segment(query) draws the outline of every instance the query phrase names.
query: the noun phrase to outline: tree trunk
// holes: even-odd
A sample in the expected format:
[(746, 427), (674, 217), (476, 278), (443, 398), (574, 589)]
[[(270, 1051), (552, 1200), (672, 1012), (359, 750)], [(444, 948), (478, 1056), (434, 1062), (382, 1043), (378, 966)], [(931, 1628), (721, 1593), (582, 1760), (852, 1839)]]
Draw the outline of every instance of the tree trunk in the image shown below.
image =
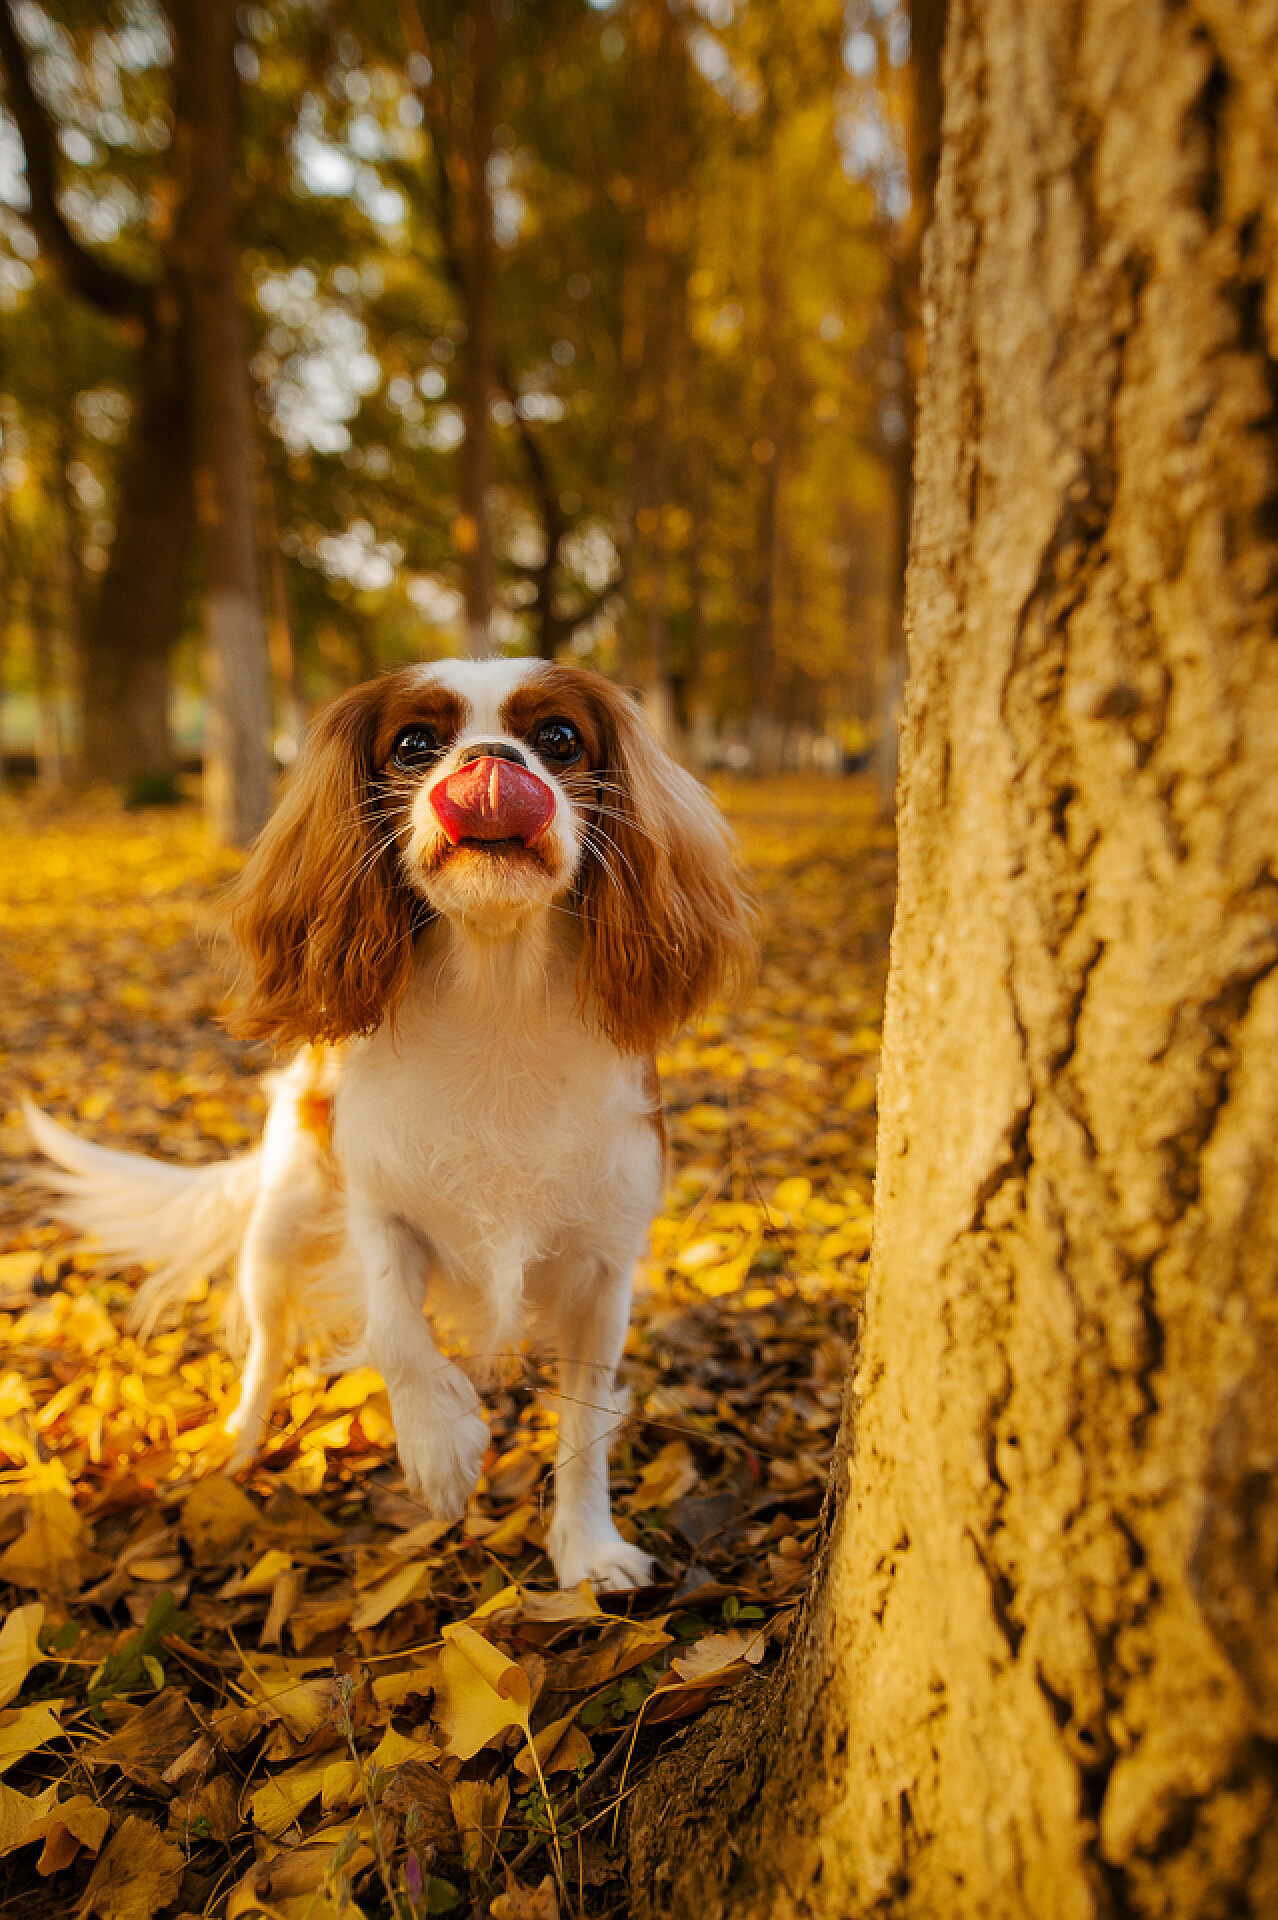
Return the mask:
[(202, 546), (206, 692), (205, 809), (216, 839), (223, 844), (245, 845), (266, 821), (273, 799), (268, 658), (260, 594), (254, 500), (257, 463), (247, 369), (246, 337), (239, 292), (239, 251), (235, 227), (238, 86), (234, 62), (236, 10), (232, 0), (190, 0), (181, 8), (180, 59), (175, 91), (190, 104), (176, 116), (187, 147), (178, 157), (186, 188), (184, 259), (191, 319), (196, 430), (195, 501)]
[(189, 373), (184, 319), (177, 294), (165, 289), (154, 301), (139, 362), (141, 391), (135, 403), (117, 510), (117, 531), (101, 586), (87, 610), (84, 652), (84, 772), (90, 778), (135, 785), (173, 776), (174, 760), (169, 731), (170, 654), (179, 629), (189, 562), (192, 519)]
[(491, 628), (495, 568), (487, 500), (491, 469), (489, 412), (494, 379), (495, 266), (491, 200), (486, 170), (492, 153), (496, 70), (496, 28), (491, 0), (477, 0), (470, 15), (474, 28), (471, 55), (472, 100), (466, 148), (467, 218), (465, 277), (467, 334), (463, 402), (466, 436), (462, 451), (462, 513), (454, 524), (454, 539), (463, 563), (467, 624), (467, 652), (479, 659), (493, 652)]
[(1253, 1916), (1278, 1912), (1278, 1502), (1272, 1474), (1278, 1451), (1278, 989), (1275, 363), (1278, 359), (1278, 27), (1270, 14), (1145, 0), (953, 0), (947, 48), (944, 154), (928, 262), (900, 815), (901, 877), (883, 1046), (875, 1245), (865, 1351), (849, 1388), (820, 1571), (778, 1685), (699, 1730), (637, 1797), (630, 1831), (639, 1913), (924, 1916)]
[(73, 238), (57, 200), (57, 143), (54, 123), (35, 91), (9, 6), (0, 2), (0, 59), (6, 82), (6, 102), (22, 137), (31, 200), (30, 217), (47, 261), (66, 285), (103, 313), (123, 322), (140, 345), (139, 386), (116, 510), (117, 531), (104, 580), (84, 629), (84, 771), (88, 776), (131, 784), (136, 791), (172, 777), (174, 761), (168, 731), (169, 657), (180, 623), (190, 532), (190, 432), (184, 311), (166, 270), (158, 287), (134, 279)]

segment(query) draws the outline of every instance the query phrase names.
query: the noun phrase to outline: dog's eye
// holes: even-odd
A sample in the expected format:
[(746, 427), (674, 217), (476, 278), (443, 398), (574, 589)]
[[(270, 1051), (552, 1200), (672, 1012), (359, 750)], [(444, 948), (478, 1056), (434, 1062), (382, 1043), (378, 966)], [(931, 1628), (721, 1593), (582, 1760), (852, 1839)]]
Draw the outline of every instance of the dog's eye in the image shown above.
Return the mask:
[(531, 743), (540, 757), (566, 767), (578, 758), (583, 750), (583, 739), (577, 728), (565, 719), (556, 717), (541, 723), (533, 734)]
[(393, 761), (396, 766), (405, 769), (416, 769), (431, 763), (439, 757), (442, 749), (437, 729), (427, 725), (416, 725), (402, 730), (396, 738), (393, 751)]

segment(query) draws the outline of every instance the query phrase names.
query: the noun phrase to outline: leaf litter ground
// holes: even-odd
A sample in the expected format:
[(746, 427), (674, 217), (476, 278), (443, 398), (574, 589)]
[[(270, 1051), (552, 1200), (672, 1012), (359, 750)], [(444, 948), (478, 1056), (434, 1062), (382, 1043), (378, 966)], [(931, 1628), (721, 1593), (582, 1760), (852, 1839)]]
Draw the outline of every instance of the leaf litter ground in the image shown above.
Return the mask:
[(208, 932), (234, 856), (211, 853), (196, 815), (7, 800), (0, 811), (0, 914), (5, 946), (0, 1149), (0, 1780), (0, 1914), (307, 1916), (467, 1911), (509, 1920), (623, 1911), (617, 1809), (669, 1730), (776, 1655), (805, 1587), (865, 1282), (874, 1160), (874, 1088), (895, 863), (868, 781), (790, 778), (722, 790), (765, 912), (764, 962), (756, 988), (670, 1045), (661, 1061), (671, 1154), (669, 1196), (639, 1278), (625, 1368), (635, 1405), (613, 1460), (618, 1524), (658, 1559), (660, 1583), (638, 1596), (558, 1595), (544, 1548), (556, 1427), (531, 1360), (486, 1404), (493, 1439), (480, 1488), (463, 1523), (444, 1530), (403, 1489), (383, 1385), (368, 1368), (329, 1379), (298, 1364), (276, 1398), (273, 1441), (238, 1483), (219, 1472), (238, 1374), (219, 1337), (225, 1277), (203, 1277), (186, 1308), (141, 1343), (126, 1328), (137, 1273), (112, 1271), (56, 1219), (30, 1182), (36, 1162), (16, 1105), (21, 1092), (95, 1139), (177, 1161), (201, 1162), (251, 1145), (261, 1125), (263, 1052), (232, 1040), (216, 1022), (227, 974)]

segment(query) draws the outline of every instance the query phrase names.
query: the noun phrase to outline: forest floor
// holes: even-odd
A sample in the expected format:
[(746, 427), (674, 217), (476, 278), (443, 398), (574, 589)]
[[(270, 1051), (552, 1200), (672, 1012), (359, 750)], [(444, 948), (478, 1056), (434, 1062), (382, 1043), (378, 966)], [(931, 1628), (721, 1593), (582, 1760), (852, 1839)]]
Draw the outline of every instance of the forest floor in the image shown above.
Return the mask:
[(671, 1151), (669, 1195), (639, 1277), (625, 1370), (635, 1401), (614, 1460), (614, 1503), (621, 1529), (657, 1557), (658, 1584), (634, 1596), (559, 1595), (543, 1548), (556, 1429), (532, 1360), (486, 1406), (493, 1442), (465, 1521), (444, 1530), (403, 1489), (382, 1382), (368, 1368), (327, 1380), (299, 1364), (276, 1397), (274, 1438), (254, 1468), (233, 1482), (219, 1472), (238, 1371), (219, 1340), (224, 1277), (201, 1278), (188, 1305), (140, 1343), (127, 1326), (134, 1283), (78, 1242), (31, 1184), (37, 1164), (17, 1104), (22, 1094), (98, 1141), (192, 1163), (243, 1150), (261, 1127), (263, 1050), (231, 1040), (217, 1022), (227, 976), (210, 931), (234, 857), (212, 853), (193, 810), (125, 814), (111, 804), (0, 800), (0, 1463), (0, 1887), (0, 1915), (306, 1917), (464, 1912), (509, 1920), (625, 1911), (617, 1813), (664, 1737), (743, 1676), (775, 1659), (805, 1585), (866, 1279), (874, 1165), (874, 1089), (894, 880), (894, 848), (867, 781), (791, 778), (721, 788), (767, 918), (761, 979), (737, 1004), (716, 1008), (660, 1059)]

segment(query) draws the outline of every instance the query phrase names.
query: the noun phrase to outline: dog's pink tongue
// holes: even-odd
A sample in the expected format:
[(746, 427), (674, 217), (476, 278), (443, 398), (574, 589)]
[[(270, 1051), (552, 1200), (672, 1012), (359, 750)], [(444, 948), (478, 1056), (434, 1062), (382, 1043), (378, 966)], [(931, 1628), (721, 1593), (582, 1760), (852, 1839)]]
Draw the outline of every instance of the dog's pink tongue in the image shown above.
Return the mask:
[(554, 795), (546, 783), (524, 766), (496, 757), (485, 757), (469, 763), (433, 786), (430, 796), (431, 805), (445, 833), (454, 845), (464, 839), (484, 841), (517, 840), (530, 846), (549, 826), (555, 810)]

